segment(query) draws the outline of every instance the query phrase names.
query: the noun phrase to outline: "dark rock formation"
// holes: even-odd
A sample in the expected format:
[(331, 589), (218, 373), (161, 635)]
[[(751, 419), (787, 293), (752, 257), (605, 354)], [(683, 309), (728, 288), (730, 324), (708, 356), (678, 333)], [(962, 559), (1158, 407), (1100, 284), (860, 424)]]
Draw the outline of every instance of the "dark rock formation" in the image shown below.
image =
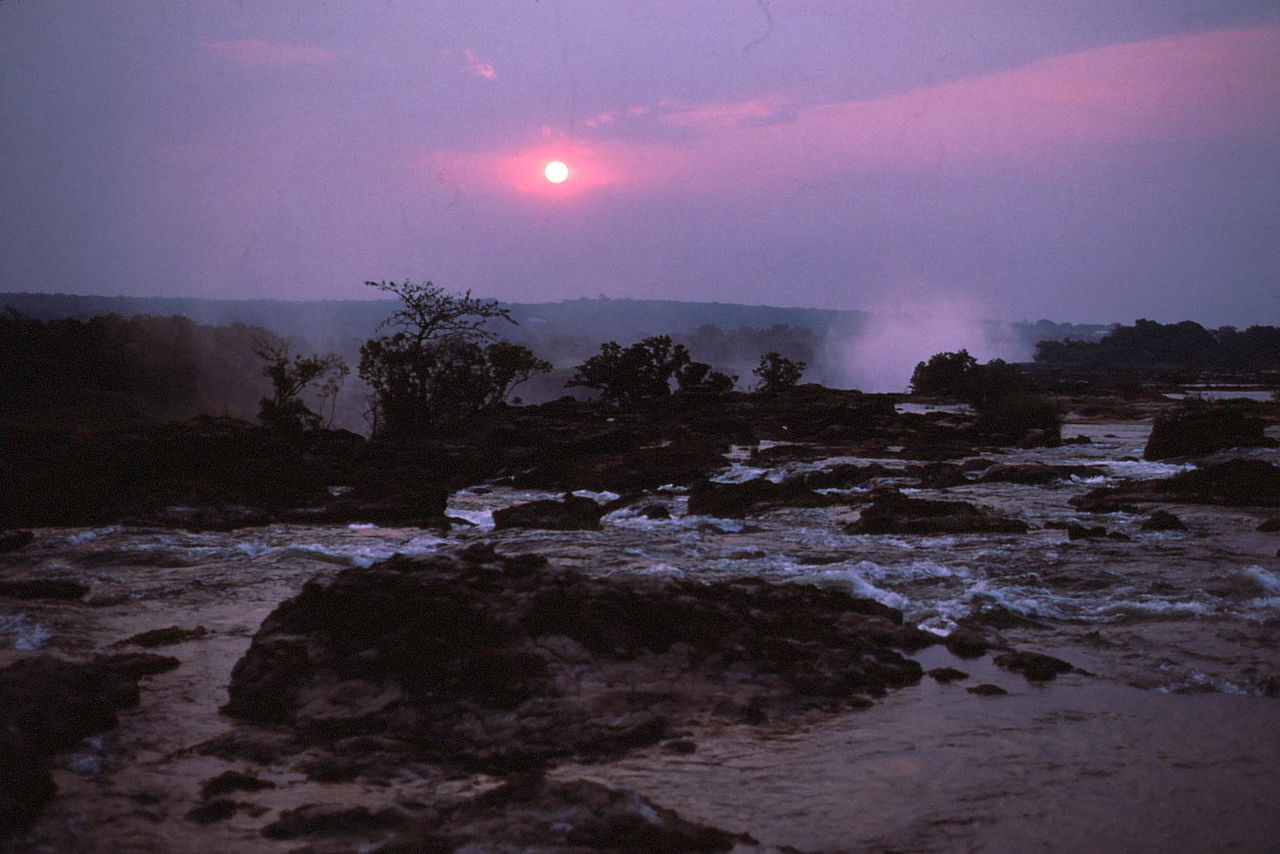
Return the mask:
[(890, 648), (917, 648), (936, 639), (902, 624), (899, 612), (874, 602), (806, 585), (773, 585), (754, 580), (700, 584), (672, 578), (593, 578), (546, 568), (533, 556), (502, 558), (482, 546), (420, 560), (395, 558), (368, 569), (343, 571), (327, 584), (312, 582), (268, 617), (232, 675), (226, 712), (244, 720), (290, 726), (300, 742), (318, 744), (358, 735), (389, 736), (430, 761), (496, 771), (539, 767), (558, 757), (610, 756), (662, 740), (681, 719), (713, 715), (747, 721), (814, 708), (844, 708), (865, 704), (865, 697), (920, 680), (921, 668)]
[(8, 531), (0, 530), (0, 553), (11, 552), (29, 545), (33, 540), (35, 535), (30, 531)]
[(493, 516), (495, 530), (514, 528), (526, 528), (552, 530), (596, 530), (605, 511), (603, 507), (590, 498), (567, 494), (560, 500), (542, 500), (524, 503), (494, 511)]
[(395, 837), (396, 850), (436, 851), (481, 850), (495, 854), (520, 854), (529, 850), (554, 854), (576, 854), (589, 851), (604, 854), (636, 854), (640, 852), (705, 853), (730, 851), (737, 844), (754, 845), (752, 838), (693, 823), (635, 793), (586, 781), (551, 782), (531, 774), (510, 782), (479, 797), (430, 817)]
[(1022, 521), (994, 515), (966, 502), (929, 500), (908, 498), (895, 490), (883, 490), (874, 494), (873, 504), (862, 511), (859, 520), (846, 526), (845, 531), (855, 534), (952, 534), (975, 533), (1025, 533), (1028, 527)]
[(694, 515), (706, 515), (724, 518), (738, 518), (781, 506), (816, 507), (848, 503), (846, 498), (818, 493), (800, 480), (792, 480), (776, 483), (760, 477), (740, 483), (722, 483), (704, 480), (695, 484), (689, 491), (688, 513)]
[(1182, 531), (1187, 529), (1185, 523), (1177, 516), (1167, 511), (1157, 510), (1150, 514), (1141, 526), (1142, 530), (1153, 531)]
[(289, 518), (304, 522), (325, 523), (345, 523), (360, 522), (386, 526), (448, 527), (445, 519), (449, 490), (429, 474), (411, 468), (379, 480), (367, 479), (357, 486), (331, 499), (318, 511), (288, 514)]
[(118, 642), (112, 646), (134, 645), (146, 648), (155, 648), (203, 638), (210, 633), (202, 626), (198, 626), (193, 629), (183, 629), (177, 626), (168, 627), (155, 629), (140, 633)]
[(275, 783), (261, 779), (251, 774), (229, 770), (204, 782), (201, 791), (201, 796), (206, 799), (213, 798), (235, 791), (245, 791), (249, 792), (275, 788)]
[(997, 655), (993, 662), (998, 666), (1021, 674), (1030, 681), (1046, 681), (1054, 679), (1057, 675), (1074, 671), (1074, 667), (1067, 662), (1048, 655), (1031, 652), (1018, 651)]
[(936, 681), (944, 684), (969, 678), (969, 674), (963, 671), (949, 667), (939, 667), (927, 671), (927, 675)]
[(1244, 506), (1280, 507), (1280, 468), (1260, 460), (1236, 459), (1183, 472), (1161, 480), (1129, 482), (1115, 487), (1097, 489), (1069, 501), (1073, 506), (1093, 512), (1109, 512), (1132, 508), (1134, 502), (1150, 502)]
[(1008, 691), (996, 685), (989, 683), (982, 683), (978, 685), (966, 688), (966, 692), (980, 696), (1004, 696), (1008, 694)]
[(24, 599), (54, 599), (71, 600), (78, 599), (88, 594), (91, 590), (88, 586), (71, 581), (35, 578), (33, 579), (17, 579), (0, 581), (0, 597)]
[(116, 709), (138, 703), (138, 680), (143, 676), (176, 667), (178, 660), (149, 654), (100, 656), (89, 663), (77, 664), (45, 656), (23, 659), (0, 670), (0, 830), (28, 825), (56, 791), (43, 765), (45, 756), (70, 748), (85, 736), (111, 728), (117, 724)]
[(343, 454), (332, 446), (350, 449), (362, 440), (357, 435), (335, 432), (284, 438), (257, 426), (226, 418), (201, 417), (181, 424), (140, 421), (130, 427), (73, 435), (9, 429), (0, 432), (0, 524), (6, 512), (13, 523), (30, 526), (99, 524), (131, 518), (148, 523), (221, 528), (268, 522), (274, 512), (285, 508), (323, 505), (329, 496), (324, 487), (335, 482), (335, 459)]
[(997, 465), (990, 468), (978, 478), (979, 482), (1005, 482), (1029, 485), (1044, 485), (1057, 480), (1065, 480), (1075, 477), (1093, 477), (1105, 474), (1105, 469), (1099, 466), (1079, 465), (1054, 465), (1035, 463), (1010, 465)]
[(1273, 447), (1278, 443), (1264, 435), (1265, 421), (1248, 415), (1240, 405), (1232, 402), (1212, 402), (1194, 401), (1157, 417), (1144, 451), (1144, 459), (1156, 460), (1205, 455), (1221, 449), (1235, 447)]

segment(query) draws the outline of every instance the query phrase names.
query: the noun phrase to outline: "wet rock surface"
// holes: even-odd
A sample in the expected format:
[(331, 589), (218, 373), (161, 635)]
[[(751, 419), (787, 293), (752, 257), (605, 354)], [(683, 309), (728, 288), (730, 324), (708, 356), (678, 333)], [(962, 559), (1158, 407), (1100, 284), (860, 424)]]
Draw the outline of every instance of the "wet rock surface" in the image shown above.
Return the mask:
[(1114, 487), (1099, 488), (1071, 500), (1072, 506), (1096, 512), (1114, 512), (1136, 502), (1150, 502), (1234, 506), (1280, 507), (1280, 468), (1262, 460), (1250, 459), (1235, 459), (1207, 465), (1158, 480), (1134, 482)]
[(540, 767), (556, 759), (616, 756), (667, 737), (684, 720), (708, 715), (750, 723), (802, 711), (863, 705), (870, 696), (920, 681), (921, 667), (895, 650), (933, 642), (928, 634), (902, 625), (899, 612), (878, 603), (811, 586), (766, 584), (755, 580), (702, 584), (667, 578), (598, 579), (552, 569), (532, 556), (505, 558), (477, 545), (467, 551), (421, 559), (395, 558), (367, 569), (345, 570), (328, 584), (312, 583), (268, 617), (232, 674), (226, 713), (245, 721), (288, 726), (300, 744), (329, 744), (356, 736), (387, 736), (412, 755), (469, 769), (503, 772)]
[(1276, 447), (1277, 441), (1263, 434), (1267, 424), (1264, 419), (1250, 415), (1243, 404), (1234, 402), (1213, 402), (1195, 401), (1157, 417), (1142, 456), (1148, 460), (1161, 460), (1184, 457), (1204, 456), (1220, 449), (1236, 447)]
[(1024, 522), (987, 512), (968, 502), (908, 498), (896, 490), (881, 490), (874, 494), (871, 506), (863, 510), (859, 520), (846, 526), (847, 532), (858, 534), (953, 534), (976, 533), (1025, 533), (1028, 527)]
[(86, 663), (74, 663), (47, 656), (24, 659), (0, 670), (0, 829), (12, 829), (29, 824), (57, 791), (44, 763), (51, 754), (71, 748), (83, 737), (112, 728), (117, 724), (116, 710), (139, 702), (138, 679), (179, 666), (177, 659), (147, 654), (99, 656)]
[(512, 528), (531, 528), (549, 530), (597, 530), (605, 509), (593, 499), (579, 496), (567, 495), (559, 500), (544, 500), (525, 503), (495, 511), (493, 515), (495, 530)]

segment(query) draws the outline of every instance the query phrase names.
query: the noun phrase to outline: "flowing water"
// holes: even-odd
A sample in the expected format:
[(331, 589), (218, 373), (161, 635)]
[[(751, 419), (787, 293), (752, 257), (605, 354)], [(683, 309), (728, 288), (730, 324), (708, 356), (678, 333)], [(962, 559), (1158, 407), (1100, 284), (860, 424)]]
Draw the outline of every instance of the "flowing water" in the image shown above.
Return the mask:
[[(1274, 510), (1172, 506), (1188, 531), (1143, 532), (1144, 514), (1081, 515), (1067, 499), (1120, 478), (1163, 478), (1186, 467), (1139, 460), (1148, 425), (1075, 423), (1065, 432), (1089, 435), (1092, 443), (1005, 453), (992, 461), (1098, 465), (1106, 474), (1037, 486), (974, 484), (942, 491), (903, 489), (910, 494), (970, 501), (1028, 522), (1025, 535), (875, 536), (843, 533), (870, 488), (897, 484), (892, 476), (847, 491), (849, 506), (778, 510), (740, 520), (689, 516), (684, 490), (669, 488), (605, 517), (600, 531), (492, 531), (493, 510), (551, 494), (494, 484), (454, 494), (448, 513), (464, 522), (447, 535), (371, 526), (276, 526), (216, 534), (122, 527), (40, 530), (33, 546), (0, 558), (0, 575), (74, 580), (92, 587), (82, 602), (0, 600), (0, 664), (40, 651), (75, 655), (100, 650), (142, 631), (172, 625), (207, 628), (206, 638), (162, 650), (184, 660), (177, 672), (150, 678), (141, 709), (124, 714), (121, 729), (60, 761), (59, 789), (78, 798), (93, 797), (127, 764), (135, 786), (183, 749), (226, 728), (215, 707), (224, 700), (228, 672), (262, 618), (309, 579), (398, 554), (428, 554), (446, 545), (486, 538), (505, 553), (536, 552), (563, 566), (593, 573), (670, 573), (701, 580), (744, 575), (834, 587), (899, 608), (909, 621), (942, 635), (971, 614), (1001, 613), (1000, 637), (1012, 646), (1056, 655), (1089, 672), (1036, 686), (983, 660), (956, 661), (939, 648), (919, 655), (927, 667), (946, 663), (971, 673), (971, 680), (944, 686), (933, 682), (895, 692), (868, 711), (756, 730), (707, 723), (694, 729), (700, 750), (686, 758), (645, 750), (612, 765), (563, 771), (631, 786), (690, 817), (805, 850), (943, 851), (1088, 850), (1280, 850), (1280, 563), (1280, 535), (1255, 531)], [(51, 828), (109, 820), (128, 828), (126, 806), (82, 808), (69, 796), (53, 806), (41, 825), (51, 852), (68, 838)], [(843, 462), (904, 466), (903, 461), (843, 458), (757, 467), (741, 448), (717, 479), (781, 478)], [(1120, 538), (1070, 540), (1057, 522), (1104, 526)], [(1001, 685), (1010, 695), (980, 698), (964, 690), (979, 681)], [(223, 838), (220, 850), (271, 850), (261, 838), (242, 849)], [(656, 503), (670, 518), (645, 515)], [(1253, 453), (1280, 462), (1275, 450)]]

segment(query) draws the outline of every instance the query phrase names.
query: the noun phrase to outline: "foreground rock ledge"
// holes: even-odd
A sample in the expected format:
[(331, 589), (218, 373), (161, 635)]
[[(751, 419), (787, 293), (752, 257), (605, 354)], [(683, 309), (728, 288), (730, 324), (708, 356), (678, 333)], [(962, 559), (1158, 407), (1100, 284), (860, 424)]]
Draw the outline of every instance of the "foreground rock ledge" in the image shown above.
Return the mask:
[[(919, 683), (922, 669), (895, 649), (918, 649), (938, 639), (903, 623), (900, 613), (879, 603), (816, 587), (745, 580), (704, 584), (673, 578), (637, 577), (596, 578), (551, 568), (538, 556), (501, 557), (484, 544), (424, 559), (395, 558), (366, 569), (347, 569), (326, 583), (312, 582), (268, 617), (233, 672), (225, 712), (247, 722), (284, 725), (296, 747), (340, 745), (359, 774), (362, 743), (370, 746), (367, 762), (386, 761), (386, 751), (471, 770), (504, 773), (544, 767), (555, 760), (613, 757), (672, 735), (684, 723), (710, 717), (749, 722), (805, 711), (862, 706), (889, 688)], [(208, 748), (219, 753), (235, 752), (233, 736)]]

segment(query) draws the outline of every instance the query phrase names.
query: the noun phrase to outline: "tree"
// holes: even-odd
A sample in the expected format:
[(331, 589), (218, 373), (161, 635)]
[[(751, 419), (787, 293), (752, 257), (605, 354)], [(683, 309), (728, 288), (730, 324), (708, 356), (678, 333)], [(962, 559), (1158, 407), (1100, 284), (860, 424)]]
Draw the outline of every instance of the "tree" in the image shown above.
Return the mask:
[(760, 381), (754, 390), (764, 392), (776, 392), (794, 387), (799, 381), (807, 367), (807, 363), (803, 361), (795, 361), (782, 357), (777, 351), (771, 351), (761, 356), (759, 364), (752, 372)]
[(733, 391), (737, 378), (715, 370), (706, 362), (690, 361), (676, 372), (677, 394), (717, 397), (726, 395)]
[(926, 362), (921, 362), (916, 365), (910, 381), (913, 393), (931, 396), (947, 397), (968, 402), (973, 395), (978, 372), (978, 361), (964, 349), (957, 352), (942, 352), (935, 354)]
[(614, 405), (670, 396), (672, 379), (693, 361), (684, 345), (674, 344), (668, 335), (648, 337), (625, 348), (612, 341), (601, 345), (600, 352), (575, 368), (575, 373), (565, 386), (580, 386), (599, 390), (603, 401)]
[(336, 396), (350, 370), (344, 360), (335, 354), (304, 356), (290, 353), (289, 342), (274, 343), (260, 342), (255, 347), (255, 354), (265, 362), (262, 371), (271, 381), (274, 395), (260, 399), (259, 419), (264, 425), (282, 432), (300, 432), (305, 429), (317, 429), (322, 423), (322, 415), (310, 409), (301, 399), (301, 395), (308, 386), (319, 380), (323, 380), (319, 393), (322, 411), (325, 398), (333, 398), (336, 405)]
[(551, 365), (533, 354), (528, 348), (505, 341), (492, 341), (497, 335), (485, 325), (495, 319), (516, 323), (496, 301), (474, 299), (469, 291), (460, 295), (449, 294), (432, 284), (368, 282), (369, 286), (397, 295), (403, 304), (383, 325), (399, 327), (396, 332), (366, 341), (361, 348), (360, 375), (373, 389), (370, 414), (375, 434), (412, 434), (467, 420), (485, 408), (504, 403), (513, 388), (538, 373), (551, 371)]
[(388, 326), (399, 327), (408, 337), (414, 346), (421, 346), (429, 341), (456, 338), (468, 341), (488, 340), (496, 337), (495, 333), (485, 328), (491, 319), (501, 319), (514, 324), (508, 309), (502, 308), (496, 300), (473, 299), (470, 289), (462, 294), (450, 294), (430, 281), (418, 285), (407, 280), (403, 283), (367, 281), (366, 285), (391, 294), (398, 298), (403, 305), (378, 327)]
[(1019, 436), (1034, 430), (1045, 433), (1045, 441), (1051, 444), (1059, 440), (1061, 417), (1059, 407), (1049, 399), (1035, 393), (1028, 378), (1017, 367), (995, 358), (983, 366), (965, 350), (935, 354), (926, 362), (918, 363), (911, 379), (912, 390), (916, 393), (960, 400), (972, 406), (979, 416), (979, 425), (989, 431)]
[(553, 369), (551, 363), (536, 356), (529, 348), (504, 340), (499, 340), (488, 345), (485, 350), (485, 363), (489, 384), (487, 405), (496, 405), (505, 403), (514, 388), (537, 374), (548, 373)]

